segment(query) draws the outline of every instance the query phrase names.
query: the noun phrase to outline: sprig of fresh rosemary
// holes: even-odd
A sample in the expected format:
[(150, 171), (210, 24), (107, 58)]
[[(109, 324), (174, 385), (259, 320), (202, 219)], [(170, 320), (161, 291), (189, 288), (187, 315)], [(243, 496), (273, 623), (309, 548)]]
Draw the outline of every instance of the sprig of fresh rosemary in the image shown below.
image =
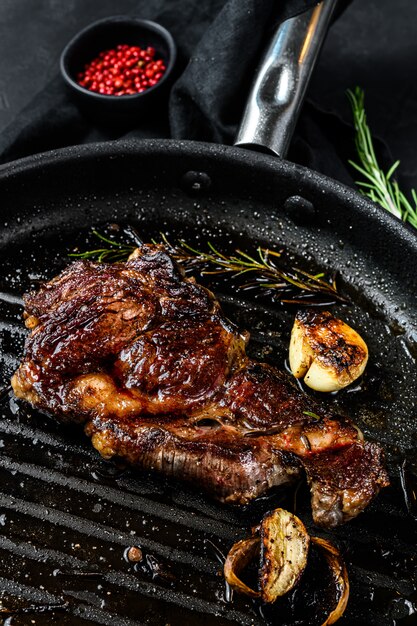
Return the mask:
[(375, 151), (372, 136), (367, 121), (364, 103), (364, 92), (360, 87), (356, 87), (353, 91), (348, 89), (347, 94), (351, 106), (355, 128), (355, 142), (359, 163), (351, 160), (348, 162), (365, 178), (356, 182), (363, 194), (399, 218), (417, 228), (417, 194), (415, 189), (411, 189), (411, 202), (400, 189), (398, 183), (393, 177), (400, 164), (400, 160), (395, 162), (385, 174), (379, 163)]
[[(347, 301), (338, 292), (334, 276), (330, 281), (326, 280), (323, 273), (313, 275), (301, 269), (292, 267), (288, 268), (282, 260), (283, 251), (275, 251), (258, 246), (255, 257), (237, 248), (233, 255), (228, 256), (218, 250), (212, 243), (208, 242), (208, 251), (203, 251), (193, 248), (182, 239), (173, 245), (161, 232), (162, 243), (170, 256), (183, 267), (185, 271), (192, 271), (197, 269), (201, 275), (211, 275), (230, 274), (233, 278), (248, 277), (247, 281), (238, 286), (243, 289), (250, 289), (256, 287), (266, 290), (282, 302), (292, 304), (329, 304)], [(125, 261), (136, 246), (122, 244), (106, 237), (94, 230), (93, 234), (110, 247), (97, 249), (85, 252), (72, 253), (70, 256), (82, 259), (95, 259), (101, 262), (112, 262)]]
[(286, 268), (281, 260), (283, 251), (276, 251), (258, 246), (255, 257), (237, 248), (233, 255), (227, 256), (214, 247), (211, 241), (207, 243), (208, 251), (197, 250), (182, 240), (173, 245), (168, 240), (165, 235), (161, 234), (163, 242), (169, 254), (186, 269), (191, 269), (198, 266), (201, 275), (212, 275), (229, 274), (236, 278), (243, 276), (250, 279), (239, 286), (243, 289), (258, 287), (280, 295), (281, 302), (298, 304), (315, 295), (329, 299), (327, 303), (338, 301), (347, 302), (337, 292), (335, 277), (330, 281), (325, 281), (323, 273), (313, 275), (298, 268)]
[(107, 262), (111, 263), (115, 262), (126, 261), (135, 248), (135, 246), (120, 243), (112, 239), (106, 237), (97, 231), (93, 229), (92, 234), (105, 243), (111, 248), (100, 248), (88, 251), (70, 253), (68, 256), (83, 259), (94, 259), (100, 262)]

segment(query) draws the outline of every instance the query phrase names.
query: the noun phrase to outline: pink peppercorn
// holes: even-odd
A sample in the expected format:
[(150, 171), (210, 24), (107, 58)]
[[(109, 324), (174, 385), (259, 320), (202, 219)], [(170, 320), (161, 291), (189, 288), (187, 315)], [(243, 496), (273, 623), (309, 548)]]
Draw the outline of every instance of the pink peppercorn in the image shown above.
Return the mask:
[(155, 59), (156, 51), (152, 46), (142, 50), (139, 46), (130, 46), (122, 43), (115, 48), (101, 52), (98, 56), (85, 66), (83, 71), (78, 74), (77, 78), (79, 85), (89, 90), (105, 95), (132, 95), (136, 93), (142, 93), (159, 82), (165, 73), (166, 67), (162, 59)]

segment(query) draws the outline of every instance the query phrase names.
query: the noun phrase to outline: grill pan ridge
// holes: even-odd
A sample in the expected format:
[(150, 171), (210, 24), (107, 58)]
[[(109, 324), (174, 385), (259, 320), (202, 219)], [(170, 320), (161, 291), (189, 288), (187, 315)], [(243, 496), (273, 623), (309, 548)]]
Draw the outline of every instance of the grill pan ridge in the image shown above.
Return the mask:
[[(2, 390), (0, 403), (0, 585), (3, 607), (17, 612), (4, 615), (4, 624), (118, 624), (262, 625), (271, 619), (254, 602), (235, 595), (229, 602), (217, 554), (228, 550), (267, 509), (291, 505), (293, 494), (279, 491), (242, 510), (217, 504), (196, 489), (102, 461), (78, 428), (61, 425), (17, 402), (9, 393), (8, 380), (19, 362), (25, 335), (21, 318), (21, 293), (59, 272), (68, 262), (67, 254), (77, 245), (86, 249), (91, 225), (101, 229), (110, 222), (135, 224), (145, 240), (162, 232), (202, 244), (209, 240), (221, 247), (253, 247), (260, 242), (273, 247), (287, 246), (299, 262), (339, 269), (344, 288), (355, 304), (334, 309), (364, 334), (373, 356), (364, 387), (334, 398), (341, 409), (349, 412), (368, 438), (381, 441), (387, 452), (392, 483), (358, 519), (332, 532), (322, 533), (342, 549), (351, 579), (351, 599), (340, 625), (412, 625), (417, 604), (417, 522), (406, 506), (401, 487), (400, 468), (404, 458), (412, 471), (417, 438), (414, 422), (416, 416), (414, 343), (417, 333), (413, 310), (416, 288), (406, 276), (400, 284), (390, 239), (398, 226), (394, 219), (387, 239), (383, 214), (362, 218), (375, 220), (375, 245), (364, 252), (362, 234), (350, 235), (355, 219), (342, 204), (354, 203), (347, 192), (320, 178), (322, 196), (316, 190), (316, 180), (300, 182), (296, 166), (276, 165), (274, 174), (269, 157), (253, 156), (245, 171), (245, 155), (238, 150), (220, 151), (213, 146), (188, 151), (173, 142), (167, 154), (160, 156), (157, 145), (98, 147), (80, 152), (68, 150), (18, 163), (0, 177), (5, 225), (1, 227), (0, 341)], [(283, 368), (294, 311), (250, 292), (237, 291), (227, 280), (211, 283), (228, 317), (251, 332), (250, 355)], [(301, 194), (314, 204), (318, 216), (310, 223), (297, 222), (285, 209), (286, 198)], [(189, 172), (204, 172), (212, 183), (198, 195), (187, 184)], [(297, 496), (297, 512), (312, 530), (307, 489), (303, 486)], [(404, 228), (404, 264), (417, 246)], [(140, 546), (143, 560), (134, 564), (125, 556), (129, 546)], [(233, 158), (240, 162), (240, 169), (234, 172)]]

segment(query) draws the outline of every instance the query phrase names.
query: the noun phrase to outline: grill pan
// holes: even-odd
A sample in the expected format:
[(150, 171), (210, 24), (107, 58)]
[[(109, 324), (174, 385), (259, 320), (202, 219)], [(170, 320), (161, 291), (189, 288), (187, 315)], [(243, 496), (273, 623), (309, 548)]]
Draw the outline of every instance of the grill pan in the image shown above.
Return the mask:
[[(387, 626), (414, 624), (417, 601), (417, 529), (415, 499), (417, 304), (417, 278), (413, 269), (417, 255), (417, 239), (411, 229), (346, 187), (300, 166), (242, 149), (190, 142), (148, 141), (98, 144), (60, 150), (18, 161), (0, 169), (1, 224), (0, 229), (0, 328), (1, 370), (0, 473), (0, 585), (5, 624), (137, 625), (142, 624), (197, 625), (318, 624), (323, 621), (319, 608), (325, 594), (315, 594), (305, 614), (292, 613), (291, 604), (298, 604), (294, 595), (267, 611), (244, 597), (234, 596), (231, 602), (222, 578), (219, 557), (268, 510), (277, 506), (294, 507), (312, 533), (330, 538), (343, 552), (351, 578), (351, 598), (341, 624)], [(294, 265), (339, 272), (339, 286), (353, 304), (332, 309), (359, 330), (370, 348), (371, 359), (361, 384), (328, 399), (347, 412), (370, 440), (380, 441), (386, 451), (392, 483), (357, 519), (332, 532), (320, 532), (312, 526), (306, 486), (296, 493), (280, 490), (242, 509), (217, 504), (194, 488), (102, 461), (78, 428), (60, 425), (18, 402), (9, 393), (8, 380), (19, 362), (25, 335), (21, 318), (21, 293), (56, 275), (69, 261), (67, 254), (75, 247), (91, 247), (91, 228), (104, 229), (110, 224), (133, 224), (146, 241), (164, 232), (172, 240), (182, 237), (202, 247), (209, 240), (223, 250), (285, 247)], [(229, 280), (208, 283), (217, 292), (227, 316), (251, 332), (249, 355), (284, 368), (294, 311), (254, 292), (239, 291)], [(126, 557), (129, 546), (140, 547), (143, 559), (135, 564)], [(308, 574), (313, 581), (318, 575), (314, 568)]]
[[(337, 394), (333, 401), (348, 412), (369, 438), (381, 441), (387, 451), (393, 484), (359, 518), (329, 534), (345, 554), (353, 586), (345, 623), (396, 624), (388, 611), (410, 611), (416, 572), (416, 523), (408, 512), (400, 489), (398, 467), (406, 456), (411, 462), (415, 440), (415, 382), (416, 278), (404, 272), (417, 256), (417, 242), (414, 234), (393, 218), (344, 187), (298, 166), (234, 148), (167, 142), (98, 145), (64, 150), (16, 162), (0, 174), (3, 215), (1, 261), (3, 269), (1, 283), (2, 379), (6, 384), (17, 363), (23, 347), (20, 294), (44, 279), (52, 277), (69, 262), (67, 255), (77, 244), (85, 249), (89, 244), (89, 228), (111, 223), (134, 224), (146, 241), (162, 232), (204, 245), (208, 239), (223, 249), (237, 245), (252, 250), (260, 243), (290, 250), (297, 262), (340, 271), (340, 284), (355, 304), (334, 309), (360, 330), (370, 348), (371, 361), (361, 389)], [(128, 470), (122, 473), (99, 458), (77, 429), (65, 428), (18, 404), (4, 392), (1, 411), (2, 494), (1, 579), (5, 606), (25, 607), (69, 602), (65, 612), (56, 614), (57, 623), (140, 624), (240, 624), (264, 623), (255, 606), (238, 596), (227, 604), (213, 544), (224, 553), (264, 511), (282, 502), (280, 492), (243, 512), (215, 504), (196, 490)], [(251, 355), (284, 367), (293, 311), (222, 282), (215, 286), (228, 316), (252, 332)], [(124, 552), (130, 545), (139, 545), (145, 556), (144, 568), (125, 561)], [(302, 197), (314, 206), (314, 213), (292, 215), (294, 196)], [(298, 511), (308, 523), (308, 495), (298, 495)], [(52, 623), (51, 613), (30, 615), (38, 625)], [(14, 616), (12, 624), (29, 623), (27, 615)], [(196, 191), (195, 180), (206, 181)]]

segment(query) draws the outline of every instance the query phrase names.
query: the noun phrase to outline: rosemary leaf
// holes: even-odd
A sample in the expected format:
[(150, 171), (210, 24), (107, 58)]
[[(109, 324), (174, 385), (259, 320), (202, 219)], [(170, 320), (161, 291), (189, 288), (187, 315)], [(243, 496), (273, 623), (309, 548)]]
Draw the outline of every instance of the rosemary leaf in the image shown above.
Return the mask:
[(315, 413), (311, 411), (303, 411), (303, 414), (308, 415), (306, 416), (312, 417), (318, 421), (322, 418), (321, 417)]

